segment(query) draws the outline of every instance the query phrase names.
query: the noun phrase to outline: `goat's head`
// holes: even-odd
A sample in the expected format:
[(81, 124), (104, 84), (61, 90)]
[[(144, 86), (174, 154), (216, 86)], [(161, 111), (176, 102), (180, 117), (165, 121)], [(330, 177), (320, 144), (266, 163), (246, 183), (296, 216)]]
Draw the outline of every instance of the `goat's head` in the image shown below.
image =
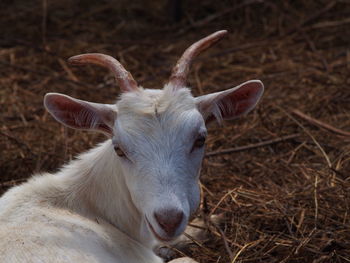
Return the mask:
[(122, 92), (120, 99), (114, 105), (99, 104), (79, 100), (63, 95), (55, 93), (50, 93), (45, 96), (45, 106), (55, 119), (69, 127), (101, 131), (110, 137), (115, 148), (117, 163), (121, 166), (130, 195), (135, 205), (143, 217), (144, 229), (159, 240), (170, 240), (181, 234), (185, 228), (189, 218), (198, 207), (200, 198), (199, 183), (199, 175), (201, 163), (204, 155), (204, 147), (206, 135), (206, 124), (215, 119), (233, 119), (250, 111), (257, 103), (263, 92), (263, 84), (257, 80), (249, 81), (231, 89), (194, 98), (186, 86), (186, 79), (192, 59), (224, 36), (227, 31), (219, 31), (195, 43), (187, 49), (174, 68), (170, 80), (163, 89), (142, 89), (118, 61), (109, 56), (100, 54), (85, 54), (72, 57), (69, 61), (73, 64), (85, 64), (90, 63), (104, 66), (112, 70)]

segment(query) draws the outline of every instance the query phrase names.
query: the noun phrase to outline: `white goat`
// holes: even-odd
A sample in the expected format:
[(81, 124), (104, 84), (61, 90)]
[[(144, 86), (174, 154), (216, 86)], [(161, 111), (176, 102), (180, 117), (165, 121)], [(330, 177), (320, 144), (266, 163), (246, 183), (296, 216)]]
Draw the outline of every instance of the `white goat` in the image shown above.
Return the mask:
[(192, 59), (224, 36), (227, 31), (219, 31), (197, 42), (187, 49), (174, 68), (169, 82), (162, 90), (141, 88), (117, 60), (109, 56), (101, 54), (85, 54), (69, 58), (72, 64), (96, 64), (112, 69), (122, 93), (116, 104), (98, 104), (80, 100), (57, 93), (50, 93), (45, 96), (44, 105), (54, 118), (66, 126), (73, 128), (99, 131), (105, 133), (109, 139), (72, 161), (55, 174), (36, 175), (27, 182), (11, 189), (0, 198), (0, 262), (78, 262), (151, 263), (164, 262), (152, 251), (157, 245), (173, 240), (183, 233), (190, 217), (198, 207), (200, 198), (199, 184), (199, 172), (204, 153), (204, 147), (206, 135), (206, 124), (214, 119), (233, 119), (250, 111), (257, 103), (263, 92), (263, 84), (257, 80), (248, 81), (237, 87), (228, 90), (194, 98), (186, 85), (186, 79)]

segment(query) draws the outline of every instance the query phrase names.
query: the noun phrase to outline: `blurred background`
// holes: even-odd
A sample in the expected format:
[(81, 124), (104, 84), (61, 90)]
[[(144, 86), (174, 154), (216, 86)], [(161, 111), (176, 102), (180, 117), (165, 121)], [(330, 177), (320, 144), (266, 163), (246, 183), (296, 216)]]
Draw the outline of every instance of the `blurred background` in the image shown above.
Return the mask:
[[(57, 171), (60, 166), (105, 138), (101, 135), (67, 129), (57, 123), (46, 113), (42, 104), (44, 93), (59, 92), (81, 99), (103, 103), (114, 103), (120, 92), (111, 74), (104, 69), (94, 66), (72, 67), (67, 64), (67, 57), (88, 52), (98, 52), (114, 56), (131, 72), (140, 85), (146, 88), (160, 88), (165, 84), (173, 66), (186, 48), (194, 42), (217, 30), (226, 29), (230, 35), (194, 61), (189, 81), (194, 96), (230, 88), (250, 79), (260, 79), (265, 83), (266, 92), (257, 109), (241, 119), (209, 127), (209, 139), (201, 176), (203, 196), (202, 205), (196, 217), (206, 219), (206, 228), (209, 234), (208, 240), (192, 242), (183, 252), (173, 251), (177, 255), (187, 255), (201, 262), (350, 262), (350, 73), (350, 0), (324, 1), (280, 1), (248, 0), (244, 1), (146, 0), (142, 1), (110, 0), (62, 0), (58, 1), (42, 0), (1, 0), (0, 7), (0, 193), (24, 181), (35, 172)], [(223, 220), (219, 225), (209, 221), (209, 214), (223, 214)]]

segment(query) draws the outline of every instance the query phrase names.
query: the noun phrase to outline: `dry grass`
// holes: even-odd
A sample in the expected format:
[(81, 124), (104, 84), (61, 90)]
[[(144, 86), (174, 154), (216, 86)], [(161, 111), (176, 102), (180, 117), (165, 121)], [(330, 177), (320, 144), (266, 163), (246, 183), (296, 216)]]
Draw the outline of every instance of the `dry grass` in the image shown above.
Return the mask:
[[(184, 253), (202, 262), (350, 262), (350, 136), (346, 136), (350, 131), (350, 30), (350, 3), (346, 1), (245, 1), (238, 3), (203, 0), (200, 7), (195, 0), (186, 1), (183, 19), (178, 23), (172, 23), (164, 13), (162, 1), (145, 1), (133, 4), (125, 1), (24, 1), (8, 1), (0, 11), (2, 35), (0, 42), (0, 149), (1, 192), (27, 179), (34, 171), (53, 171), (76, 154), (90, 148), (104, 138), (99, 135), (65, 129), (53, 120), (43, 109), (42, 100), (46, 92), (53, 91), (92, 101), (110, 103), (118, 97), (118, 90), (109, 74), (97, 67), (73, 68), (67, 66), (66, 60), (69, 56), (92, 51), (110, 54), (117, 57), (143, 86), (148, 88), (161, 87), (178, 57), (189, 44), (218, 29), (228, 29), (231, 35), (197, 60), (193, 67), (190, 82), (195, 95), (221, 90), (251, 79), (260, 78), (266, 86), (266, 93), (257, 110), (246, 117), (220, 127), (211, 125), (207, 151), (217, 153), (205, 159), (201, 178), (205, 198), (198, 215), (207, 218), (210, 213), (225, 213), (225, 221), (218, 227), (208, 224), (211, 238), (203, 244), (195, 243)], [(226, 153), (222, 150), (254, 144)]]

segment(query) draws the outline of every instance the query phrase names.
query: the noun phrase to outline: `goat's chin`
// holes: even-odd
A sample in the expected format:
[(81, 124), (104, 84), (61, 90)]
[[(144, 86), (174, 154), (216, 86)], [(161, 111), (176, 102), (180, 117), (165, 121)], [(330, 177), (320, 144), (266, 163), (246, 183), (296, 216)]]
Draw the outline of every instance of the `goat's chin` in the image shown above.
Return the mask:
[(146, 217), (146, 222), (147, 220), (148, 227), (156, 239), (157, 240), (161, 242), (162, 243), (168, 243), (172, 241), (178, 237), (178, 235), (170, 237), (168, 236), (164, 236), (160, 234), (158, 234), (152, 225)]

